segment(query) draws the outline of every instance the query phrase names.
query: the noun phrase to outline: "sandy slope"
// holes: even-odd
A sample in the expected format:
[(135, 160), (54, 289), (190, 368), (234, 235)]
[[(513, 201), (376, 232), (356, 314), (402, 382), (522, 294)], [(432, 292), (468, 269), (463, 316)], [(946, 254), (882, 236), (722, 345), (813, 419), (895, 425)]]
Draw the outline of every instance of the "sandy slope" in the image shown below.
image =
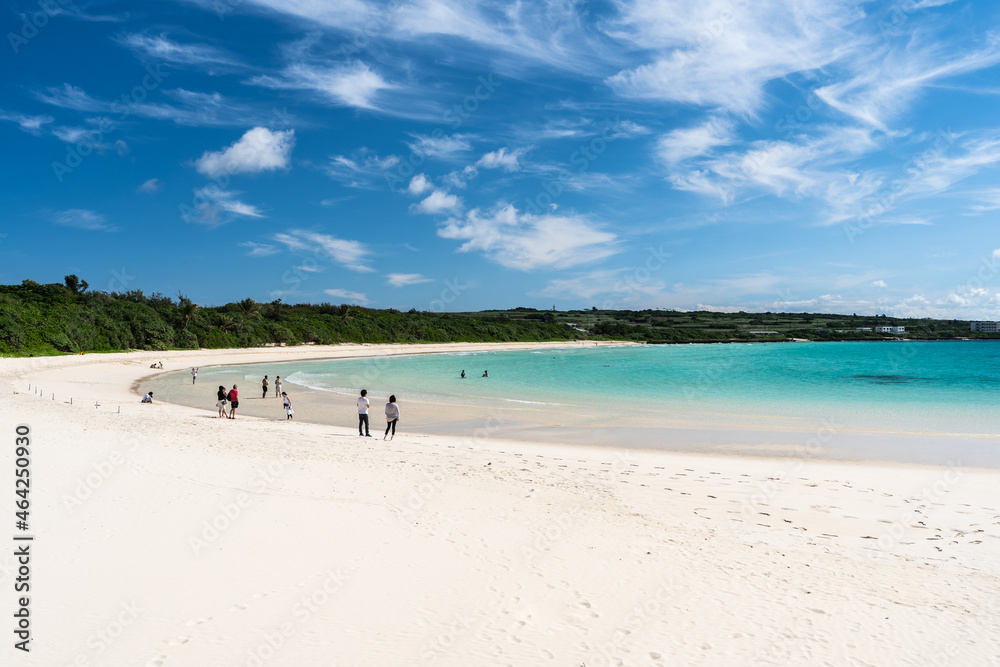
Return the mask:
[[(254, 419), (220, 420), (207, 411), (160, 404), (140, 406), (130, 388), (161, 357), (169, 368), (322, 355), (331, 348), (118, 355), (0, 361), (5, 389), (0, 406), (6, 436), (0, 490), (13, 524), (13, 425), (26, 422), (33, 430), (33, 651), (29, 656), (5, 646), (3, 665), (588, 665), (1000, 665), (1000, 475), (997, 471), (714, 456), (501, 441), (488, 418), (465, 438), (403, 434), (391, 443), (357, 437), (352, 428)], [(10, 620), (14, 605), (12, 548), (0, 555), (0, 613)], [(386, 347), (335, 347), (338, 353), (385, 353)]]

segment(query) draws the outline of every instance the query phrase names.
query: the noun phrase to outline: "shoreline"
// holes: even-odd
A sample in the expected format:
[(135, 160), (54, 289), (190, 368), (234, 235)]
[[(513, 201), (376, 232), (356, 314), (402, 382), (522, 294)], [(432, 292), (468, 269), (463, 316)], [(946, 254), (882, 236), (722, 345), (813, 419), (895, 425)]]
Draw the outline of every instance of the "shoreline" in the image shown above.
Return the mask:
[[(406, 398), (404, 420), (399, 427), (416, 434), (460, 437), (488, 418), (498, 424), (497, 435), (514, 441), (559, 444), (583, 444), (735, 456), (778, 457), (793, 455), (828, 461), (878, 461), (892, 464), (945, 465), (955, 460), (970, 468), (1000, 469), (1000, 436), (989, 431), (953, 431), (950, 423), (894, 426), (846, 421), (831, 412), (803, 411), (747, 412), (734, 409), (720, 411), (716, 405), (680, 405), (657, 407), (631, 407), (624, 413), (604, 410), (595, 415), (589, 407), (571, 402), (514, 401), (450, 395), (439, 400), (425, 397)], [(297, 421), (349, 428), (356, 395), (292, 383), (285, 386), (291, 393)], [(213, 411), (202, 398), (190, 398), (185, 370), (157, 372), (145, 389), (153, 388), (177, 405)], [(242, 385), (240, 415), (256, 418), (284, 420), (284, 413), (271, 396), (259, 403), (256, 385)], [(376, 358), (489, 351), (477, 343), (474, 348), (392, 349), (383, 355), (376, 346), (368, 355)], [(269, 364), (291, 362), (287, 359), (261, 359), (250, 362), (215, 364), (202, 370), (254, 365), (264, 374)], [(836, 435), (821, 447), (808, 447), (816, 432), (834, 430)], [(182, 395), (162, 394), (165, 380), (175, 375)], [(298, 361), (348, 360), (354, 356), (340, 354)], [(379, 430), (380, 413), (377, 405), (372, 412), (373, 429)], [(232, 377), (217, 382), (230, 387)], [(531, 350), (538, 349), (525, 344), (516, 349)], [(142, 394), (137, 383), (133, 387), (138, 397)], [(563, 349), (582, 347), (555, 345)]]
[[(332, 664), (505, 665), (624, 664), (908, 664), (942, 653), (956, 664), (988, 664), (1000, 651), (1000, 509), (995, 496), (1000, 472), (973, 468), (709, 454), (505, 440), (485, 421), (461, 437), (404, 432), (392, 441), (358, 437), (353, 428), (262, 419), (216, 420), (204, 409), (161, 403), (141, 405), (129, 387), (157, 360), (184, 368), (191, 356), (144, 353), (70, 361), (0, 363), (2, 422), (30, 425), (33, 440), (32, 505), (39, 541), (35, 561), (39, 590), (31, 605), (37, 636), (25, 664), (189, 665), (304, 666)], [(15, 569), (10, 555), (0, 557), (0, 581), (6, 588)], [(213, 359), (238, 363), (261, 355), (211, 352)], [(114, 639), (96, 648), (95, 636), (117, 623)], [(14, 613), (10, 596), (0, 596), (0, 613)], [(13, 469), (13, 447), (6, 447), (0, 464)], [(339, 352), (382, 353), (361, 346)], [(124, 625), (123, 604), (136, 612)]]

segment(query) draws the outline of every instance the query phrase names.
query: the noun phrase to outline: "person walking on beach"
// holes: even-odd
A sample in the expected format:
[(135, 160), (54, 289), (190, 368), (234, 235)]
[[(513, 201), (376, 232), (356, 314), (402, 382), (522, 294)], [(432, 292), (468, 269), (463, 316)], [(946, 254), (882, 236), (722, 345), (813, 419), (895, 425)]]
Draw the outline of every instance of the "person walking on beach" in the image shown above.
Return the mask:
[(262, 398), (266, 398), (268, 390), (268, 377), (269, 376), (265, 375), (262, 381)]
[(282, 392), (281, 395), (283, 399), (283, 403), (286, 413), (286, 420), (293, 420), (293, 411), (292, 406), (290, 400), (285, 392)]
[(275, 397), (284, 396), (282, 389), (282, 382), (280, 376), (276, 376), (274, 384), (275, 386)]
[(238, 398), (239, 398), (237, 385), (234, 384), (233, 387), (228, 394), (227, 397), (230, 403), (230, 413), (229, 418), (234, 420), (236, 410), (238, 406)]
[(219, 418), (226, 418), (228, 415), (226, 411), (227, 394), (224, 385), (219, 385), (217, 393), (217, 406), (219, 410)]
[(387, 421), (387, 426), (383, 440), (389, 435), (391, 429), (392, 433), (392, 437), (388, 438), (391, 440), (394, 438), (396, 425), (400, 415), (398, 406), (395, 395), (391, 395), (388, 402), (385, 407), (385, 413)]
[[(367, 397), (367, 389), (362, 389), (360, 393), (360, 397), (357, 401), (359, 420), (359, 436), (371, 437), (369, 430), (369, 416), (368, 411), (371, 403)], [(362, 434), (362, 427), (364, 431)]]
[(191, 370), (192, 378), (192, 384), (195, 384), (197, 376), (198, 368), (194, 367), (193, 366)]

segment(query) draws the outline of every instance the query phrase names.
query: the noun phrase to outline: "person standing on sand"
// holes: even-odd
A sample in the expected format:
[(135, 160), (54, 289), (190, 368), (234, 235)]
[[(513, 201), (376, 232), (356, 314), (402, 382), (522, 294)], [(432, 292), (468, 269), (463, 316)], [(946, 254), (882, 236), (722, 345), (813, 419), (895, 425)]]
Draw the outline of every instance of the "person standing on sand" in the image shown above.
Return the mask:
[(262, 398), (266, 398), (268, 390), (268, 377), (269, 376), (265, 375), (262, 381)]
[(228, 416), (225, 408), (227, 399), (226, 391), (224, 386), (220, 385), (218, 388), (217, 397), (218, 400), (216, 404), (219, 410), (219, 418), (225, 418)]
[(286, 420), (293, 420), (293, 411), (291, 403), (286, 393), (282, 392), (281, 395), (283, 398), (283, 403), (286, 413)]
[(395, 427), (400, 415), (398, 406), (395, 395), (391, 395), (388, 402), (385, 407), (385, 411), (387, 422), (387, 426), (383, 440), (389, 435), (391, 428), (392, 436), (388, 439), (393, 440), (395, 433)]
[(229, 418), (234, 420), (235, 416), (236, 409), (238, 406), (238, 398), (239, 398), (237, 385), (234, 384), (227, 397), (231, 404), (230, 409), (230, 414)]
[(276, 376), (274, 384), (275, 386), (275, 397), (283, 396), (282, 389), (282, 382), (280, 376)]
[[(359, 436), (371, 437), (369, 430), (369, 419), (368, 410), (370, 406), (370, 402), (367, 396), (367, 389), (362, 389), (360, 393), (360, 397), (357, 401), (357, 405), (359, 418)], [(362, 433), (362, 428), (364, 429), (364, 433)]]

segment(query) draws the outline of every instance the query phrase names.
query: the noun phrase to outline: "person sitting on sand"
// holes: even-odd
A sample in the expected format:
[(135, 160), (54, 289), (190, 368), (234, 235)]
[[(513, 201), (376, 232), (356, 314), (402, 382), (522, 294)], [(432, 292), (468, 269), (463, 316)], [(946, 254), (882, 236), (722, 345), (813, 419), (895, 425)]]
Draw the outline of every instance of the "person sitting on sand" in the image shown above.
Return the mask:
[(157, 368), (159, 369), (163, 369), (163, 363), (161, 360), (158, 364)]
[(388, 439), (392, 440), (394, 438), (396, 425), (400, 416), (398, 403), (397, 405), (395, 395), (391, 395), (388, 402), (385, 407), (385, 411), (387, 422), (387, 426), (383, 440), (389, 435), (391, 428), (392, 436)]
[(220, 385), (218, 388), (217, 397), (218, 399), (217, 406), (219, 410), (219, 418), (226, 418), (228, 415), (225, 408), (227, 400), (227, 394), (224, 386)]
[(155, 362), (150, 365), (150, 368), (155, 369), (157, 368), (157, 363)]
[(285, 392), (282, 392), (281, 395), (283, 399), (283, 403), (286, 413), (286, 420), (293, 420), (293, 414), (294, 414), (290, 400)]
[(275, 397), (283, 396), (282, 389), (282, 382), (280, 376), (276, 376), (274, 383), (275, 389)]
[(153, 393), (154, 392), (150, 391), (142, 398), (141, 402), (144, 403), (153, 403), (152, 399)]
[(232, 390), (228, 393), (227, 397), (231, 405), (229, 418), (234, 420), (235, 416), (235, 412), (238, 405), (238, 399), (239, 397), (238, 392), (237, 385), (234, 384)]
[(262, 381), (262, 391), (263, 393), (262, 398), (266, 398), (268, 390), (268, 377), (269, 376), (265, 375)]

